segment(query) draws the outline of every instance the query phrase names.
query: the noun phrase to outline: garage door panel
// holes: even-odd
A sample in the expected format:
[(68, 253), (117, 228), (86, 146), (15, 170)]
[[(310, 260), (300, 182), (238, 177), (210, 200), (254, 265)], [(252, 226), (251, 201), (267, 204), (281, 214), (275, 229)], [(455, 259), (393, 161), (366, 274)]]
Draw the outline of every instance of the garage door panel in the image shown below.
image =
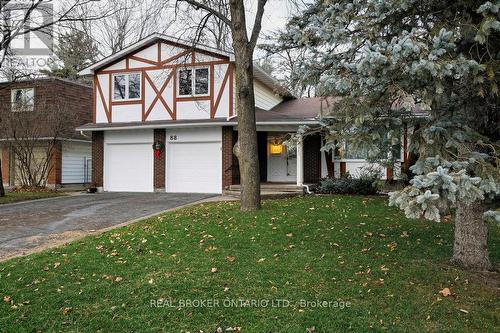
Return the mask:
[(127, 144), (107, 144), (105, 153), (106, 167), (104, 181), (104, 186), (106, 191), (145, 192), (153, 192), (153, 159), (151, 145), (142, 143), (133, 144), (132, 142)]
[(221, 193), (222, 189), (222, 167), (221, 142), (184, 142), (182, 143), (169, 143), (167, 154), (167, 192), (213, 193)]

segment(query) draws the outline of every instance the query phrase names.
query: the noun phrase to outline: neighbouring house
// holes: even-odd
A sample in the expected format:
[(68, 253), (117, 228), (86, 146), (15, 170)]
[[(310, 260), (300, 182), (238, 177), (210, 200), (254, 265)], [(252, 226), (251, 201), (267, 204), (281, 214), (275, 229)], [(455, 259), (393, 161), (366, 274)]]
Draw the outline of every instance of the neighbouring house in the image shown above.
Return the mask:
[[(92, 135), (93, 184), (103, 191), (155, 191), (220, 193), (239, 182), (238, 162), (232, 151), (237, 139), (238, 111), (235, 104), (234, 57), (232, 53), (201, 45), (194, 47), (188, 42), (159, 34), (154, 34), (82, 70), (80, 74), (94, 77), (94, 96), (93, 121), (76, 129)], [(339, 160), (320, 151), (322, 143), (320, 136), (308, 136), (293, 149), (288, 149), (282, 142), (301, 125), (317, 123), (316, 117), (320, 111), (322, 101), (318, 98), (295, 98), (273, 78), (256, 65), (254, 71), (254, 82), (258, 144), (261, 182), (289, 183), (301, 186), (306, 183), (315, 183), (327, 175), (338, 175), (348, 171), (352, 173), (367, 162), (354, 156), (352, 160)]]
[(91, 138), (73, 130), (76, 126), (87, 122), (92, 121), (92, 86), (59, 78), (38, 78), (34, 79), (0, 83), (0, 143), (3, 183), (8, 186), (32, 184), (36, 183), (42, 186), (57, 187), (72, 184), (85, 184), (91, 182)]

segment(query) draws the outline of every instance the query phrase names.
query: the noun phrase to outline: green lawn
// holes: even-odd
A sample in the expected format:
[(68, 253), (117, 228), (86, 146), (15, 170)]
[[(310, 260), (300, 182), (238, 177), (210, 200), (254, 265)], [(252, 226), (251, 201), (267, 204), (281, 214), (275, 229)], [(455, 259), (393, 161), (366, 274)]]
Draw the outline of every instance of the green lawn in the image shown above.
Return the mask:
[(11, 203), (30, 200), (40, 199), (61, 196), (65, 194), (58, 192), (45, 192), (39, 191), (41, 192), (6, 192), (6, 195), (4, 197), (0, 197), (0, 205), (3, 204)]
[[(215, 332), (217, 328), (241, 328), (241, 332), (274, 332), (411, 331), (462, 331), (499, 332), (500, 299), (498, 290), (478, 281), (475, 276), (453, 268), (448, 263), (452, 248), (452, 225), (408, 220), (397, 210), (387, 206), (384, 198), (324, 196), (265, 201), (262, 212), (242, 215), (235, 202), (203, 204), (172, 212), (97, 236), (88, 237), (57, 249), (0, 263), (0, 319), (0, 331), (143, 332)], [(497, 225), (490, 232), (491, 259), (497, 264), (500, 259), (500, 232)], [(219, 306), (183, 306), (189, 301), (212, 300)], [(330, 307), (305, 306), (301, 301), (330, 301)], [(444, 297), (438, 292), (448, 287), (453, 295)], [(259, 304), (241, 303), (237, 300), (260, 300)], [(164, 307), (155, 307), (150, 304), (162, 299)]]

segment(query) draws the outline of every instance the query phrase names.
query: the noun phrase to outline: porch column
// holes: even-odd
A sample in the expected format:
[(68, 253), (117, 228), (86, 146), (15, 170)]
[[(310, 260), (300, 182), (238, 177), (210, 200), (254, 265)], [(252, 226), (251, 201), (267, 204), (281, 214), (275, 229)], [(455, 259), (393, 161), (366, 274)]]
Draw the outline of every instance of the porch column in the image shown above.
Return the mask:
[(297, 174), (296, 178), (297, 182), (297, 186), (302, 186), (304, 182), (304, 161), (303, 156), (304, 158), (303, 147), (303, 139), (301, 136), (297, 143), (296, 149), (297, 159)]

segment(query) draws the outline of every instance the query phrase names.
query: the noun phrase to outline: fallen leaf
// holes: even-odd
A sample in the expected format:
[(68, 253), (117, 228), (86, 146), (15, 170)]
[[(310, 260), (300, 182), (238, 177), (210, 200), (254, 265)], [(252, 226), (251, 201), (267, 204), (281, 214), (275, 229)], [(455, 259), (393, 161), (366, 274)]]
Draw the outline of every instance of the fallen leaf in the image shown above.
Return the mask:
[(468, 311), (464, 309), (460, 309), (461, 312), (468, 314), (469, 312)]
[(260, 263), (266, 260), (264, 259), (266, 258), (260, 258), (258, 261), (258, 263)]
[(70, 307), (65, 307), (63, 310), (63, 314), (66, 315), (67, 315), (71, 312), (72, 308)]
[(55, 268), (59, 267), (61, 263), (59, 262), (55, 262), (53, 267)]
[(227, 255), (226, 260), (230, 262), (234, 262), (236, 258), (233, 256), (228, 256)]
[(123, 278), (121, 277), (116, 277), (115, 280), (115, 282), (119, 282), (123, 280)]
[(293, 237), (293, 233), (289, 233), (285, 235), (288, 237)]
[(3, 300), (6, 302), (10, 302), (12, 298), (10, 298), (12, 297), (7, 295), (5, 296), (4, 296)]
[(444, 297), (446, 297), (451, 295), (451, 292), (449, 288), (445, 288), (440, 291), (438, 292)]
[(218, 269), (216, 267), (212, 267), (211, 270), (212, 273), (214, 273), (218, 272)]

